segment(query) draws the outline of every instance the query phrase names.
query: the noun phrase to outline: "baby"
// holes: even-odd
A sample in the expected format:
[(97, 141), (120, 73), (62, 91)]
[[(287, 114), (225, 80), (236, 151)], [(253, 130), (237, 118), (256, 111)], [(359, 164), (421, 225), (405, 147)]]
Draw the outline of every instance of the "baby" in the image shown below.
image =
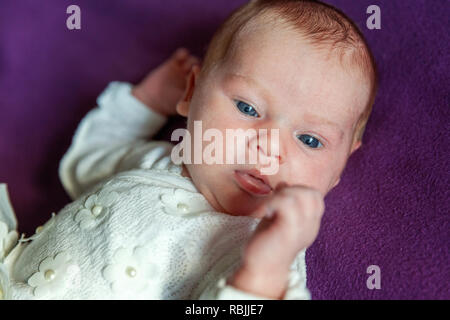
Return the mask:
[[(324, 208), (324, 197), (337, 184), (350, 155), (361, 146), (362, 135), (373, 105), (376, 88), (376, 72), (372, 55), (357, 27), (343, 14), (330, 6), (314, 1), (286, 0), (254, 0), (236, 10), (215, 34), (202, 63), (185, 49), (180, 49), (136, 86), (113, 81), (99, 97), (98, 107), (88, 113), (79, 125), (70, 148), (61, 161), (60, 174), (63, 185), (74, 201), (65, 207), (29, 238), (17, 239), (15, 216), (4, 198), (0, 215), (0, 271), (2, 296), (16, 299), (311, 299), (306, 283), (305, 251), (316, 238)], [(279, 151), (271, 161), (277, 161), (277, 173), (263, 176), (261, 164), (210, 164), (187, 161), (177, 165), (172, 158), (172, 143), (161, 141), (148, 141), (165, 123), (168, 117), (177, 114), (187, 117), (187, 139), (195, 140), (194, 121), (201, 121), (203, 131), (214, 128), (224, 133), (228, 129), (277, 129), (279, 134), (275, 142)], [(270, 151), (257, 143), (257, 151), (267, 157)]]

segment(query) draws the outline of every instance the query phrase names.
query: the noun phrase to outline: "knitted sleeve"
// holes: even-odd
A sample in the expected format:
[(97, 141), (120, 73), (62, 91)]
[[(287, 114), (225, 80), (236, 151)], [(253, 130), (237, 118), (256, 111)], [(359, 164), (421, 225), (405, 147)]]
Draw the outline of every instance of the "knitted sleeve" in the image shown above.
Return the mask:
[(120, 171), (129, 170), (140, 165), (142, 158), (146, 156), (147, 166), (152, 166), (148, 162), (158, 160), (171, 149), (171, 144), (163, 141), (148, 141), (167, 122), (167, 117), (154, 111), (135, 98), (131, 93), (131, 84), (119, 82), (111, 82), (97, 100), (98, 106), (89, 112), (81, 121), (72, 140), (72, 144), (60, 162), (59, 173), (62, 184), (72, 199), (76, 199), (87, 189), (92, 186)]

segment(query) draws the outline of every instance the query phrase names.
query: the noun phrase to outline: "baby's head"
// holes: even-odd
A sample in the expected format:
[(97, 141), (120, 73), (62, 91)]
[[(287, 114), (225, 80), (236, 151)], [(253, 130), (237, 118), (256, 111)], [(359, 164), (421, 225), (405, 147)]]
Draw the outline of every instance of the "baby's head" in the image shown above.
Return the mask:
[[(304, 185), (319, 190), (324, 196), (338, 183), (349, 156), (360, 147), (365, 126), (371, 111), (376, 90), (376, 74), (374, 61), (368, 47), (356, 26), (341, 12), (327, 5), (314, 1), (286, 0), (256, 0), (248, 3), (234, 12), (215, 34), (210, 44), (201, 69), (195, 68), (190, 74), (183, 99), (176, 106), (180, 114), (188, 117), (187, 127), (193, 144), (199, 132), (194, 132), (194, 121), (201, 121), (203, 131), (212, 128), (219, 130), (226, 137), (226, 129), (260, 130), (267, 129), (269, 147), (273, 142), (270, 133), (271, 129), (279, 129), (278, 146), (278, 169), (276, 173), (264, 177), (273, 190), (281, 182)], [(243, 188), (242, 176), (235, 173), (247, 170), (261, 170), (260, 164), (208, 164), (204, 162), (195, 165), (192, 154), (192, 161), (185, 164), (185, 169), (199, 190), (216, 210), (230, 214), (250, 216), (269, 194), (256, 194), (263, 187), (256, 183), (252, 193), (251, 178)], [(269, 156), (269, 151), (260, 146), (257, 151)], [(212, 142), (203, 141), (203, 149)], [(225, 140), (222, 154), (227, 152)]]

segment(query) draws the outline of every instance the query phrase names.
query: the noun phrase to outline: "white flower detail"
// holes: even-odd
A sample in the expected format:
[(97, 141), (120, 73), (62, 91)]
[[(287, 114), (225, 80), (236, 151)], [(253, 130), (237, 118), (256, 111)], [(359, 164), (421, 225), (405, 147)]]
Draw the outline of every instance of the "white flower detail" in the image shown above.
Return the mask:
[(177, 189), (173, 189), (164, 192), (160, 195), (160, 199), (163, 204), (163, 211), (167, 214), (177, 216), (191, 217), (195, 216), (204, 212), (208, 212), (215, 211), (207, 201), (201, 193), (195, 192), (190, 192), (183, 189), (178, 188)]
[[(128, 292), (136, 293), (137, 292), (141, 292), (147, 289), (153, 289), (148, 285), (157, 280), (160, 272), (158, 266), (150, 261), (149, 260), (150, 255), (148, 251), (142, 247), (136, 247), (133, 249), (129, 249), (121, 248), (116, 251), (113, 258), (113, 263), (105, 267), (103, 271), (103, 276), (110, 284), (112, 291), (117, 294), (125, 294)], [(156, 285), (151, 286), (156, 289)]]
[(8, 231), (8, 227), (4, 222), (0, 221), (0, 263), (5, 258), (18, 241), (18, 235), (17, 231), (13, 230), (9, 232)]
[(93, 227), (100, 223), (103, 219), (109, 212), (109, 208), (118, 197), (117, 192), (106, 192), (102, 190), (97, 194), (93, 194), (88, 197), (85, 202), (83, 207), (76, 213), (75, 217), (75, 221), (79, 223), (80, 228), (84, 229), (88, 229)]
[(39, 298), (48, 295), (49, 293), (56, 294), (67, 288), (70, 281), (70, 275), (79, 271), (78, 267), (72, 260), (69, 254), (65, 252), (61, 252), (54, 257), (48, 257), (41, 262), (38, 269), (39, 271), (33, 274), (28, 280), (28, 284), (34, 288), (34, 296)]

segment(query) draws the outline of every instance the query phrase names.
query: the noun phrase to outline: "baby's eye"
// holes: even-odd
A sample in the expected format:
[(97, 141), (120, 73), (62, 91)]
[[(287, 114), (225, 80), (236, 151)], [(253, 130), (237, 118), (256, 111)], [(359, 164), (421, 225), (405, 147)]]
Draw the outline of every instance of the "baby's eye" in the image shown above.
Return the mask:
[(317, 139), (309, 135), (305, 134), (301, 135), (296, 136), (306, 145), (311, 148), (315, 149), (323, 147), (322, 143)]
[(259, 117), (259, 115), (254, 108), (250, 105), (244, 102), (239, 100), (235, 100), (235, 103), (238, 109), (243, 113), (250, 116), (255, 117)]

